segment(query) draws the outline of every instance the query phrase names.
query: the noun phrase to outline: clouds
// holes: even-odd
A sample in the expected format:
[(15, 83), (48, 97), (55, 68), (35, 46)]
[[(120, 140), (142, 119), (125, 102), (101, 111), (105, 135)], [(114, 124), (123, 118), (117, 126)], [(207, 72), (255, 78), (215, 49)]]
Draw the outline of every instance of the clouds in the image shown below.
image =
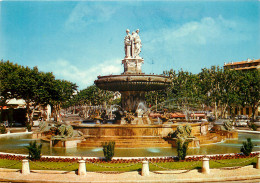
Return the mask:
[[(149, 32), (149, 37), (153, 37), (151, 43), (156, 44), (161, 43), (165, 43), (177, 47), (180, 45), (202, 45), (209, 44), (214, 42), (214, 44), (225, 43), (229, 41), (233, 43), (244, 41), (250, 38), (250, 36), (243, 34), (242, 29), (243, 31), (243, 26), (239, 26), (237, 22), (230, 20), (224, 19), (221, 15), (216, 18), (209, 17), (205, 17), (198, 21), (194, 21), (186, 23), (177, 28), (178, 27), (173, 27), (154, 32)], [(160, 35), (157, 33), (160, 32)]]
[(53, 72), (57, 79), (63, 79), (68, 80), (72, 82), (75, 82), (79, 87), (79, 89), (83, 89), (93, 84), (94, 84), (94, 80), (96, 80), (98, 75), (100, 75), (121, 74), (122, 70), (121, 61), (120, 59), (116, 59), (105, 61), (89, 67), (79, 67), (75, 64), (67, 60), (63, 59), (58, 59), (58, 60), (51, 62), (51, 63), (40, 66), (40, 68), (44, 70), (44, 71)]
[[(168, 61), (174, 60), (175, 67), (194, 71), (199, 72), (202, 67), (213, 65), (215, 64), (216, 60), (213, 56), (213, 53), (217, 59), (217, 57), (224, 56), (228, 54), (230, 50), (234, 50), (240, 45), (244, 43), (253, 39), (252, 35), (250, 33), (250, 28), (242, 21), (238, 22), (234, 20), (230, 20), (223, 17), (220, 15), (217, 17), (204, 17), (197, 21), (192, 21), (159, 30), (147, 32), (145, 39), (147, 43), (146, 45), (146, 52), (152, 53), (156, 53), (157, 58), (160, 53), (160, 59), (165, 61), (164, 65)], [(194, 65), (191, 69), (190, 66), (194, 60), (200, 61), (201, 65)], [(222, 57), (222, 62), (226, 61), (226, 58)]]
[(87, 28), (87, 26), (108, 21), (112, 16), (115, 13), (116, 9), (111, 6), (107, 6), (101, 5), (97, 3), (93, 4), (84, 2), (82, 3), (78, 3), (72, 11), (69, 16), (69, 17), (65, 23), (65, 28), (66, 28), (71, 31), (81, 31)]

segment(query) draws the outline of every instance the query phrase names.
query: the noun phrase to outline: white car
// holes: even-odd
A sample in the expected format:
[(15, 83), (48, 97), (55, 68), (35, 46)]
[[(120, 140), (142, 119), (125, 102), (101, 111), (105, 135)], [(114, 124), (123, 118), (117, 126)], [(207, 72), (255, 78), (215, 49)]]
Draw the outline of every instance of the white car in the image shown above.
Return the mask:
[(248, 125), (248, 121), (246, 120), (239, 120), (235, 122), (235, 126), (238, 127), (246, 127)]

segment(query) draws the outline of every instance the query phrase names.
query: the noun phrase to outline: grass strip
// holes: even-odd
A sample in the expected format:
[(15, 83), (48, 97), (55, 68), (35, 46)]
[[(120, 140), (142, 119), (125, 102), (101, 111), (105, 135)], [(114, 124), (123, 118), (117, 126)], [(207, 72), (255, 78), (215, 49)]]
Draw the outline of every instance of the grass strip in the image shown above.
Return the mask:
[[(142, 163), (116, 163), (118, 164), (112, 163), (90, 163), (86, 162), (86, 167), (87, 171), (95, 172), (110, 171), (126, 172), (131, 171), (140, 171), (142, 167)], [(149, 163), (149, 167), (150, 171), (155, 171), (171, 169), (184, 169), (188, 170), (195, 169), (201, 169), (202, 165), (202, 161), (197, 162), (193, 161), (194, 162), (167, 162)], [(60, 162), (37, 162), (39, 161), (34, 162), (30, 161), (30, 170), (55, 170), (72, 171), (76, 171), (78, 168), (78, 163)], [(226, 167), (245, 166), (249, 165), (256, 164), (257, 158), (246, 158), (234, 159), (220, 160), (214, 161), (216, 160), (210, 160), (210, 168), (221, 168)], [(18, 169), (22, 169), (22, 162), (20, 161), (12, 160), (0, 159), (0, 168)]]

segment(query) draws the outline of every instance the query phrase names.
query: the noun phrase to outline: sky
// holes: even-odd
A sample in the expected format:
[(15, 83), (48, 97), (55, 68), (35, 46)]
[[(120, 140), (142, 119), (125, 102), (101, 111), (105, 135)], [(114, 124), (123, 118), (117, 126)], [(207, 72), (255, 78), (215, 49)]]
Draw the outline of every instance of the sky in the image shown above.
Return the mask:
[(194, 73), (199, 73), (202, 68), (208, 68), (214, 65), (222, 67), (226, 63), (260, 58), (260, 2), (256, 0), (238, 1), (195, 1), (72, 1), (0, 1), (0, 59), (32, 68), (36, 65), (40, 71), (52, 72), (57, 79), (64, 79), (76, 83), (80, 90), (92, 85), (99, 75), (119, 74), (123, 73), (124, 45), (125, 30), (129, 28), (131, 32), (140, 29), (139, 35), (142, 41), (142, 49), (140, 55), (144, 60), (142, 68), (144, 73), (162, 74), (163, 71), (172, 69), (177, 71), (181, 69)]

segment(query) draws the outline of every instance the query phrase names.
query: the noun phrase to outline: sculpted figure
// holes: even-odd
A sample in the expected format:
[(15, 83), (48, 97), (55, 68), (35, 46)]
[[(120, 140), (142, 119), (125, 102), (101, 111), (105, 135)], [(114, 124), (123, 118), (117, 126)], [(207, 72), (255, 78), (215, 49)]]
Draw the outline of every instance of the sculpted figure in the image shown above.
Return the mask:
[(65, 132), (66, 134), (66, 125), (63, 124), (59, 127), (58, 128), (59, 136), (61, 137), (65, 137), (66, 136)]
[(193, 137), (191, 133), (192, 132), (192, 128), (190, 124), (187, 124), (184, 126), (186, 135), (187, 138)]
[(125, 47), (125, 58), (131, 57), (131, 51), (132, 37), (130, 33), (129, 34), (130, 30), (128, 28), (126, 31), (127, 36), (126, 34), (124, 41)]
[(180, 125), (178, 125), (176, 129), (173, 133), (169, 133), (168, 136), (170, 138), (176, 138), (184, 140), (188, 138), (193, 138), (192, 133), (191, 135), (192, 129), (191, 125), (188, 124), (184, 126)]
[(127, 34), (124, 39), (125, 58), (130, 58), (128, 57), (135, 58), (140, 58), (139, 55), (140, 54), (142, 45), (141, 44), (141, 40), (139, 34), (139, 29), (138, 29), (134, 32), (133, 30), (132, 35), (129, 33), (131, 31), (128, 29), (127, 28), (126, 33)]
[(225, 121), (224, 124), (225, 129), (228, 131), (232, 131), (232, 128), (233, 126), (231, 121)]
[(139, 34), (139, 29), (137, 29), (136, 32), (136, 34), (134, 34), (134, 38), (135, 50), (135, 57), (139, 57), (139, 53), (140, 55), (142, 45), (141, 44), (141, 40)]
[(136, 51), (135, 46), (135, 42), (136, 32), (132, 32), (132, 36), (131, 45), (131, 49), (132, 55), (131, 55), (134, 59), (136, 57), (136, 53), (135, 49)]
[(225, 121), (223, 125), (214, 125), (211, 129), (211, 131), (215, 132), (220, 131), (233, 131), (233, 126), (231, 121)]

